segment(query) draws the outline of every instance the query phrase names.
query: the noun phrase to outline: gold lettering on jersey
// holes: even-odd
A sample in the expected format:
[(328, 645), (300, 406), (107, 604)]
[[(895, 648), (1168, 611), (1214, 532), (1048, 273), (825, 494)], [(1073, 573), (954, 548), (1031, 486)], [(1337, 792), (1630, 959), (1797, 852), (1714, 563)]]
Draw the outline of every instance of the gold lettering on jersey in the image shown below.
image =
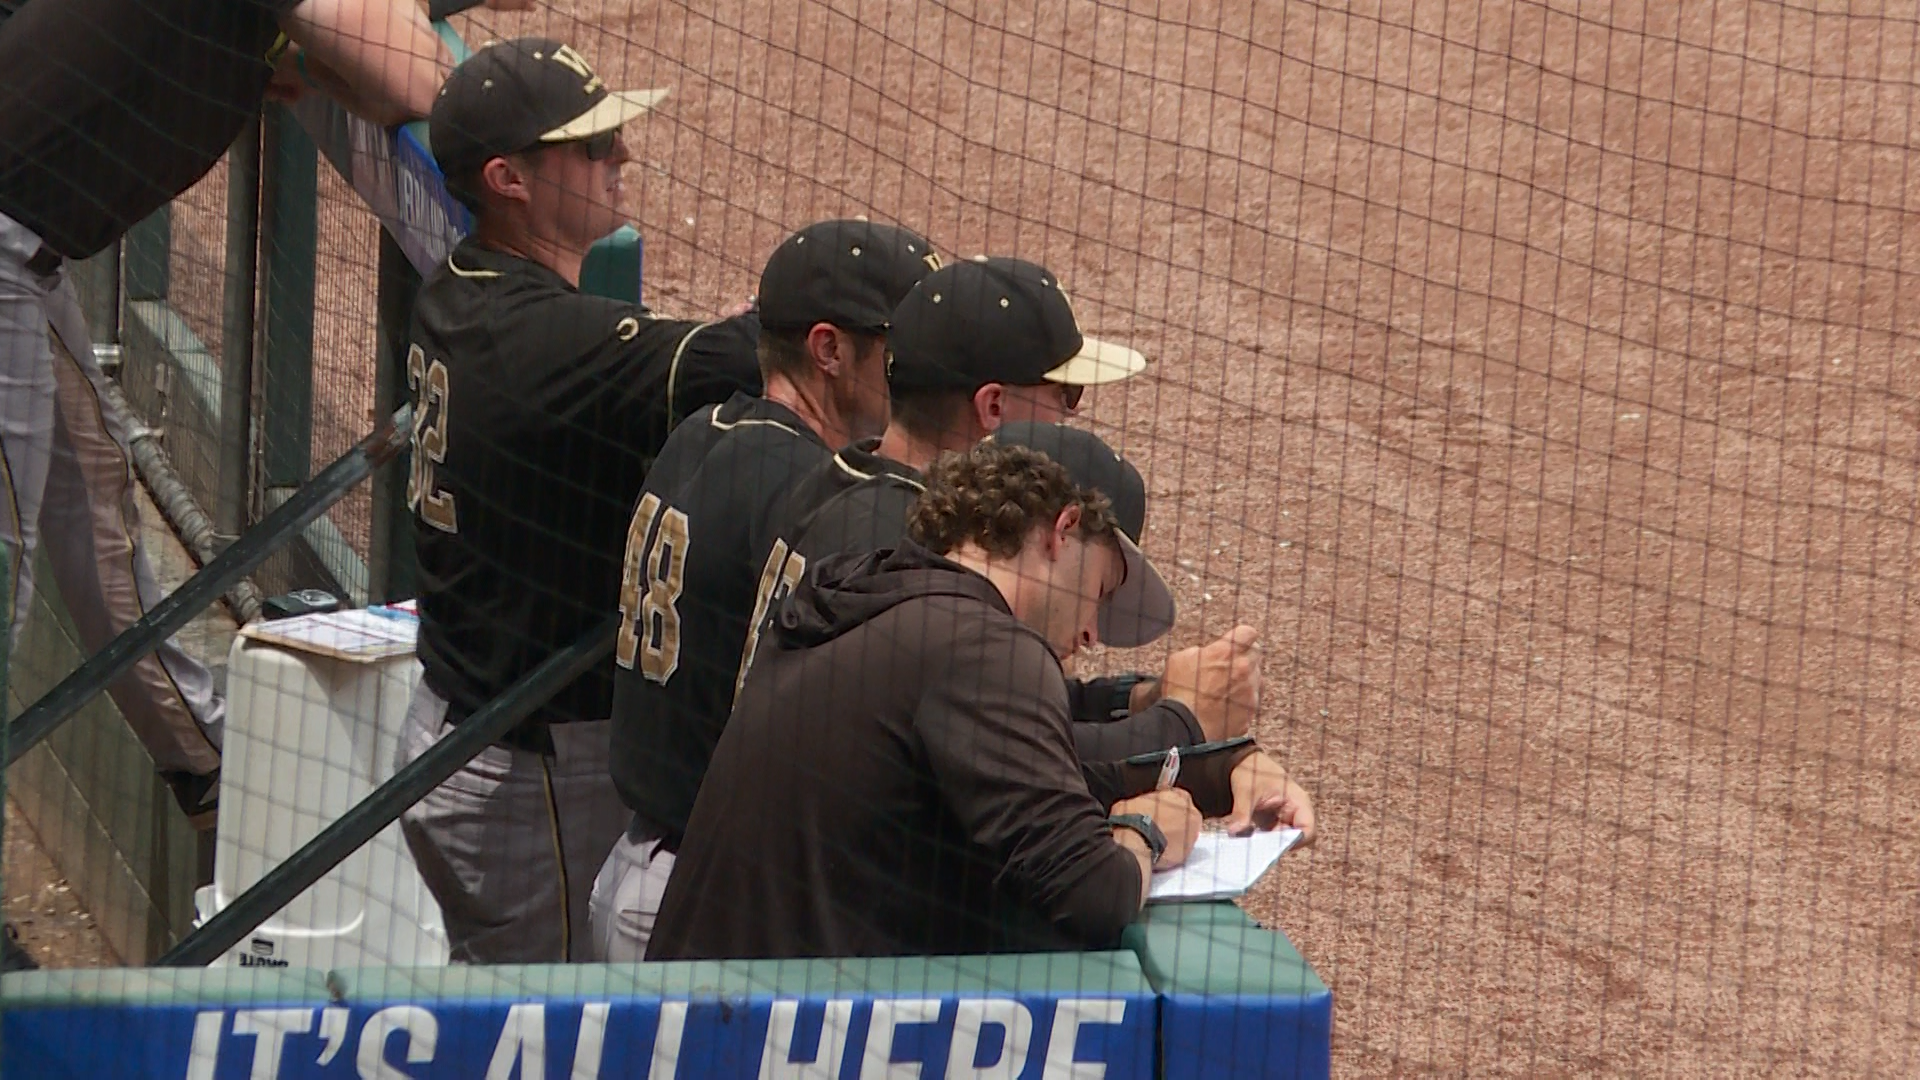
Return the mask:
[(449, 534), (459, 533), (454, 496), (436, 486), (435, 467), (444, 463), (447, 450), (446, 424), (450, 402), (450, 378), (444, 363), (436, 359), (429, 364), (420, 345), (411, 344), (407, 359), (408, 385), (415, 394), (414, 409), (415, 422), (411, 436), (411, 465), (407, 493), (408, 506), (429, 526)]
[(616, 664), (631, 671), (637, 663), (645, 679), (665, 685), (678, 667), (681, 631), (677, 602), (683, 589), (689, 536), (689, 522), (683, 511), (665, 505), (656, 493), (648, 492), (641, 498), (629, 526), (620, 597), (621, 622), (616, 641)]
[(789, 549), (784, 540), (776, 540), (763, 569), (733, 692), (736, 700), (752, 664), (763, 629), (770, 623), (776, 608), (799, 582), (806, 565), (806, 557)]
[(584, 91), (590, 93), (601, 86), (602, 82), (580, 54), (568, 45), (562, 45), (553, 52), (552, 59), (573, 71), (585, 81)]
[(630, 316), (621, 319), (616, 325), (615, 332), (620, 341), (631, 341), (636, 337), (639, 331), (640, 325), (636, 318)]

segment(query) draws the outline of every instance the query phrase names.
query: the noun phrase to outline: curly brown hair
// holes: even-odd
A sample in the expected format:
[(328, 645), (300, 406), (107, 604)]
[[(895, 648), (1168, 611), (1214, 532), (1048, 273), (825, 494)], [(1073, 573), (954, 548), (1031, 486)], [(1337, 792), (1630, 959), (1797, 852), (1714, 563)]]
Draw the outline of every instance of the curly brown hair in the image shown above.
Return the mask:
[(1116, 534), (1119, 528), (1106, 495), (1075, 484), (1067, 470), (1043, 453), (1026, 447), (984, 440), (963, 452), (942, 453), (927, 471), (927, 488), (908, 512), (908, 536), (935, 553), (944, 555), (970, 540), (991, 555), (1007, 559), (1018, 555), (1034, 528), (1049, 527), (1068, 506), (1079, 506), (1081, 513), (1078, 534), (1086, 540)]

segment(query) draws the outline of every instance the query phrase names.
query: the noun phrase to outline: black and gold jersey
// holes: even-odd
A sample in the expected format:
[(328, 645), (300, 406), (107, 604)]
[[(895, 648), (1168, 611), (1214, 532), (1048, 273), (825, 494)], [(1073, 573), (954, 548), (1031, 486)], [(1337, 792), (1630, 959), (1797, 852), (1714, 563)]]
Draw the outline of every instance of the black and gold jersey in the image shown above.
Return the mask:
[[(740, 391), (758, 392), (757, 319), (750, 314), (709, 324), (656, 318), (638, 305), (582, 293), (543, 265), (465, 242), (425, 285), (415, 305), (406, 365), (416, 413), (408, 491), (418, 563), (419, 653), (427, 682), (459, 718), (479, 708), (604, 619), (618, 591), (628, 513), (650, 466), (678, 417)], [(606, 718), (611, 701), (611, 671), (595, 670), (561, 692), (532, 719), (558, 723)]]
[(614, 671), (612, 774), (623, 799), (648, 829), (675, 847), (754, 650), (757, 629), (805, 570), (805, 560), (791, 555), (776, 534), (776, 510), (795, 480), (832, 455), (831, 448), (797, 415), (777, 402), (744, 395), (689, 418), (675, 430), (647, 479), (630, 520), (620, 598), (621, 621)]
[(812, 564), (834, 554), (859, 554), (896, 546), (905, 536), (909, 511), (925, 487), (918, 470), (878, 454), (878, 437), (852, 443), (797, 481), (783, 503), (777, 528), (782, 539)]

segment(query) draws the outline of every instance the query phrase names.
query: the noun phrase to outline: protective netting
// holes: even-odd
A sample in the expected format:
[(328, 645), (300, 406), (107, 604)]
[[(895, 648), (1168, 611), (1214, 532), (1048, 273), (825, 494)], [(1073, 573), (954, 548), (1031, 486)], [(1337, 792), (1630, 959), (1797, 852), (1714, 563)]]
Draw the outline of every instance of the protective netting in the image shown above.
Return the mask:
[(1268, 656), (1261, 735), (1316, 791), (1328, 838), (1309, 857), (1285, 863), (1246, 906), (1292, 936), (1337, 994), (1336, 1059), (1350, 1069), (1638, 1071), (1647, 1068), (1903, 1070), (1915, 1044), (1913, 741), (1898, 719), (1912, 706), (1908, 564), (1915, 536), (1914, 395), (1897, 368), (1912, 344), (1914, 9), (1897, 4), (1844, 12), (1790, 4), (1576, 6), (1488, 3), (1433, 5), (736, 5), (639, 13), (587, 6), (530, 20), (568, 34), (618, 82), (674, 86), (674, 104), (638, 127), (650, 298), (726, 300), (785, 225), (856, 208), (917, 225), (955, 254), (1016, 252), (1059, 270), (1088, 326), (1157, 360), (1147, 377), (1091, 395), (1093, 425), (1142, 466), (1151, 492), (1149, 552), (1174, 573), (1183, 616), (1172, 642), (1197, 643), (1243, 620), (1261, 629)]
[[(1080, 420), (1140, 468), (1149, 495), (1144, 549), (1171, 583), (1181, 614), (1171, 634), (1146, 650), (1097, 654), (1081, 673), (1160, 669), (1170, 652), (1252, 625), (1265, 651), (1257, 738), (1313, 795), (1322, 833), (1239, 901), (1263, 926), (1282, 930), (1333, 991), (1338, 1073), (1912, 1073), (1920, 1044), (1920, 797), (1915, 794), (1916, 621), (1908, 581), (1920, 508), (1920, 396), (1899, 372), (1920, 341), (1920, 206), (1911, 168), (1920, 13), (1914, 5), (1450, 3), (900, 3), (723, 0), (713, 5), (552, 4), (455, 18), (469, 44), (534, 32), (570, 42), (612, 87), (671, 87), (667, 102), (626, 129), (628, 205), (645, 243), (643, 300), (663, 316), (707, 319), (752, 295), (769, 252), (801, 224), (860, 213), (918, 230), (949, 258), (1015, 254), (1056, 271), (1086, 331), (1146, 353), (1147, 373), (1088, 394)], [(322, 161), (311, 450), (316, 468), (359, 438), (372, 421), (374, 225)], [(173, 296), (204, 339), (219, 338), (219, 177), (175, 204)], [(397, 726), (412, 679), (395, 664), (357, 691)], [(1258, 1051), (1217, 1044), (1203, 1058), (1218, 1076), (1277, 1071)], [(349, 546), (364, 559), (372, 507), (362, 492), (333, 512)], [(290, 714), (324, 693), (259, 678), (260, 709)]]

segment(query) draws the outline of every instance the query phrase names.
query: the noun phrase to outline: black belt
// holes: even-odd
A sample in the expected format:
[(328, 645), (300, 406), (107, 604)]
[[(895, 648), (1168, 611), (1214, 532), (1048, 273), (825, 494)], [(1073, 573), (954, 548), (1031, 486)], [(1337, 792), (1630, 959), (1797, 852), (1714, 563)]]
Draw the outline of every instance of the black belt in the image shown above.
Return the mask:
[(58, 271), (64, 261), (64, 257), (43, 242), (31, 257), (24, 264), (29, 271), (40, 276), (50, 276)]

